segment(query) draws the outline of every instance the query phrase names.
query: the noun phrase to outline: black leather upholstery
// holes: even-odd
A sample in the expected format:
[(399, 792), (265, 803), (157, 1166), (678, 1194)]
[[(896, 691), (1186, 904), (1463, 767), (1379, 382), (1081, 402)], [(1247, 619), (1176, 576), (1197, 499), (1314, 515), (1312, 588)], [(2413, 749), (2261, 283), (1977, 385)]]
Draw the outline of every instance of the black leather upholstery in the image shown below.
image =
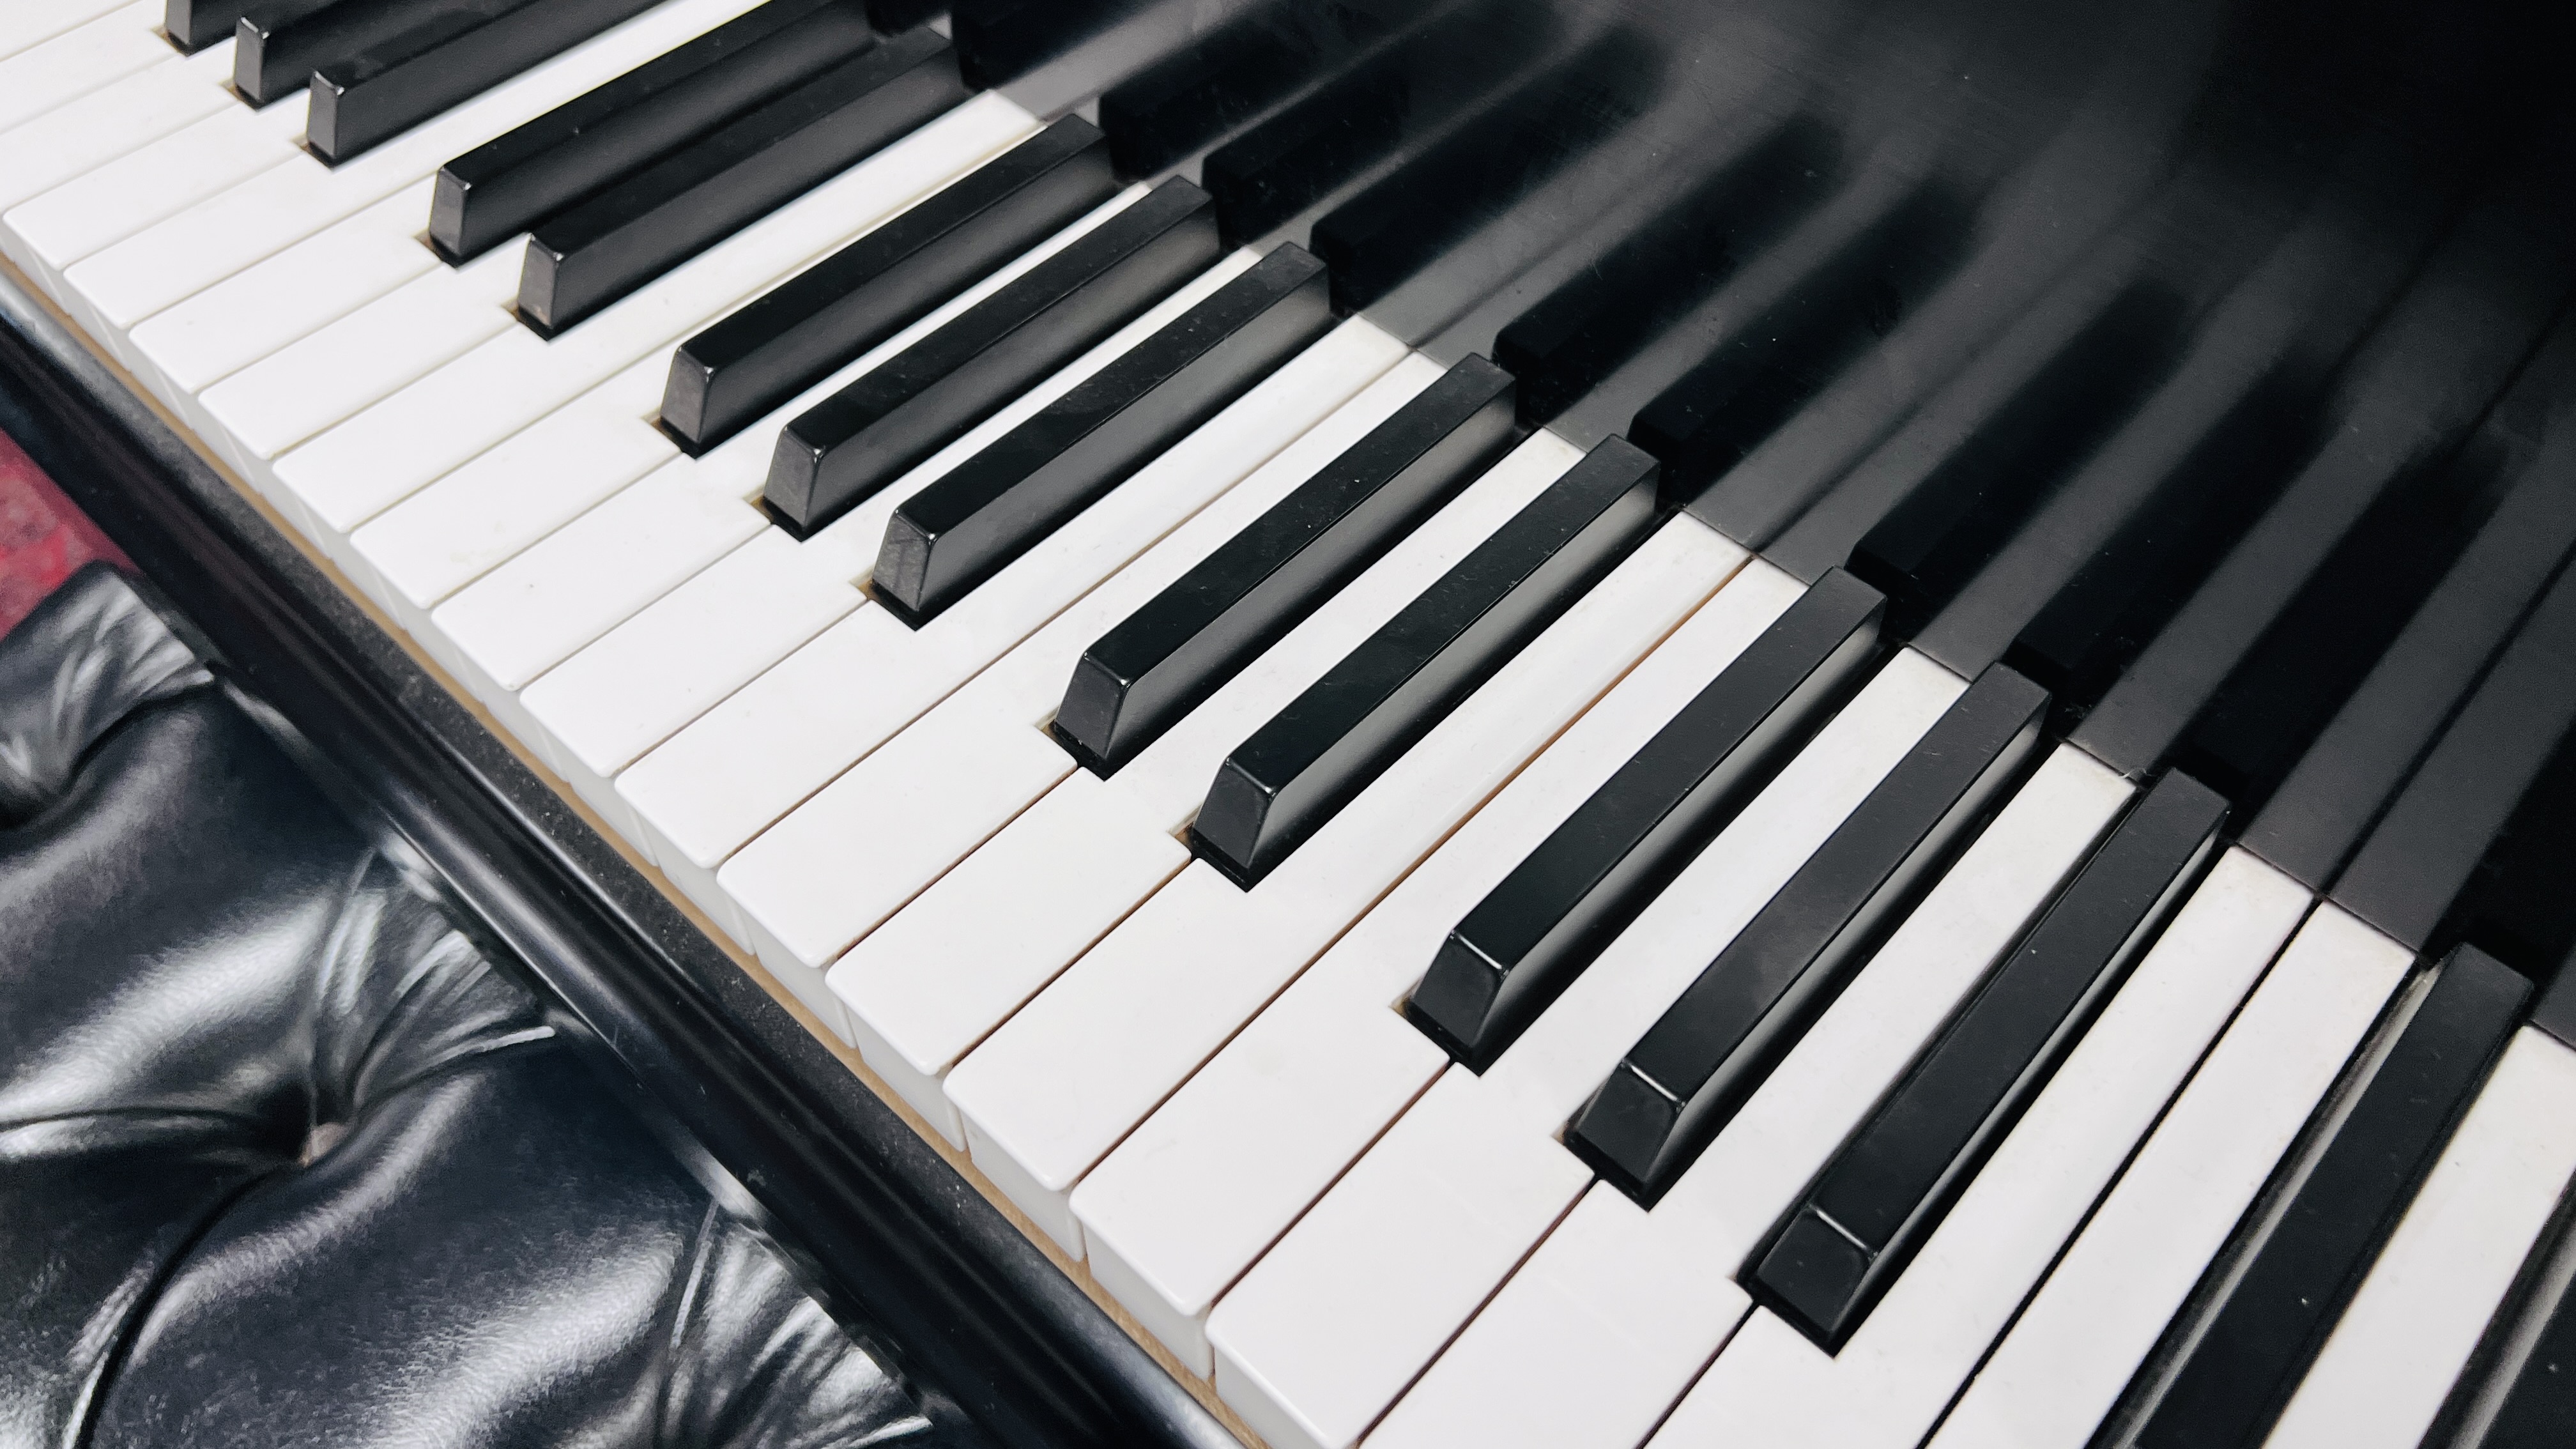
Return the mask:
[(914, 1395), (805, 1297), (767, 1244), (723, 1214), (549, 1028), (537, 1001), (493, 966), (352, 827), (120, 577), (99, 565), (76, 578), (0, 644), (0, 1446), (840, 1445), (930, 1441)]

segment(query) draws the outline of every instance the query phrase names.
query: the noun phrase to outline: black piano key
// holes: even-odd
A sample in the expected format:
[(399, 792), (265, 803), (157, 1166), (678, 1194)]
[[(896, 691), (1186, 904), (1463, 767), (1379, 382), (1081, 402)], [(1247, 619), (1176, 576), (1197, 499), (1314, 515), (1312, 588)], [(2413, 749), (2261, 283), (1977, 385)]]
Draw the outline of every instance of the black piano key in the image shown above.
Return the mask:
[(252, 0), (167, 0), (164, 17), (164, 31), (175, 46), (186, 53), (193, 53), (234, 35), (237, 22), (246, 11), (252, 8)]
[(1568, 1146), (1629, 1196), (1649, 1206), (1669, 1188), (1843, 987), (1879, 941), (1973, 834), (2037, 751), (2048, 700), (2044, 691), (2000, 664), (1986, 671), (1644, 1035), (1576, 1117), (1566, 1137)]
[(1602, 443), (1225, 758), (1190, 831), (1193, 849), (1228, 877), (1249, 889), (1612, 568), (1650, 530), (1656, 515), (1653, 461), (1616, 438)]
[(803, 534), (819, 529), (1005, 406), (1034, 383), (1100, 342), (1218, 259), (1217, 232), (1205, 193), (1178, 179), (1166, 182), (898, 354), (791, 421), (781, 432), (764, 492), (764, 503), (781, 524)]
[(2174, 1367), (2135, 1441), (2145, 1449), (2247, 1449), (2262, 1442), (2512, 1033), (2530, 989), (2528, 982), (2474, 947), (2462, 947), (2448, 958), (2287, 1204), (2284, 1212), (2206, 1318), (2206, 1328)]
[(1456, 1059), (1479, 1071), (1496, 1059), (1703, 846), (1762, 788), (1859, 681), (1878, 653), (1883, 596), (1837, 569), (1825, 575), (1473, 907), (1444, 940), (1406, 1007), (1406, 1015)]
[(1560, 22), (1552, 7), (1529, 0), (1472, 0), (1452, 8), (1359, 60), (1322, 86), (1207, 155), (1200, 178), (1216, 201), (1220, 224), (1228, 240), (1247, 240), (1269, 234), (1330, 199), (1338, 190), (1438, 128), (1553, 47)]
[(435, 180), (428, 234), (433, 246), (451, 262), (466, 260), (754, 106), (875, 43), (855, 0), (772, 0), (446, 163)]
[(966, 99), (947, 41), (925, 28), (892, 38), (839, 64), (538, 225), (531, 237), (517, 305), (523, 320), (544, 335), (556, 334)]
[(2526, 789), (2576, 721), (2576, 571), (2563, 571), (2358, 851), (2329, 893), (2335, 901), (2410, 948), (2422, 950)]
[(1104, 92), (1099, 99), (1099, 123), (1109, 137), (1113, 160), (1121, 176), (1151, 176), (1225, 140), (1321, 77), (1333, 73), (1428, 8), (1427, 0), (1268, 0)]
[(881, 32), (891, 34), (909, 30), (938, 18), (949, 10), (949, 0), (866, 0), (870, 22)]
[(273, 0), (245, 9), (235, 27), (234, 88), (251, 103), (262, 106), (305, 92), (314, 70), (362, 52), (414, 28), (448, 15), (473, 12), (478, 0)]
[(1665, 465), (1665, 496), (1685, 507), (1891, 331), (1966, 256), (1974, 201), (1942, 179), (1933, 179), (1822, 262), (1780, 301), (1730, 333), (1723, 346), (1639, 409), (1628, 435)]
[(1553, 417), (1614, 371), (1628, 356), (1713, 291), (1796, 217), (1820, 200), (1840, 175), (1839, 145), (1827, 126), (1809, 116), (1788, 122), (1645, 222), (1595, 262), (1502, 329), (1495, 343), (1496, 361), (1519, 378), (1523, 422), (1535, 425)]
[(471, 10), (448, 12), (356, 54), (318, 67), (311, 78), (307, 144), (326, 161), (336, 165), (642, 12), (656, 0), (479, 0)]
[(1321, 262), (1302, 249), (1285, 244), (1073, 389), (902, 503), (891, 518), (871, 580), (876, 598), (916, 628), (946, 608), (1246, 391), (1331, 326), (1328, 285)]
[[(2561, 425), (2554, 440), (2526, 434), (2525, 453), (2510, 492), (2291, 769), (2241, 837), (2241, 843), (2315, 891), (2325, 889), (2471, 685), (2505, 641), (2576, 542), (2576, 440)], [(2513, 449), (2516, 431), (2501, 417), (2484, 429), (2469, 455)], [(2576, 365), (2576, 329), (2567, 329), (2550, 345), (2550, 355)], [(2524, 389), (2519, 383), (2498, 413), (2509, 414)]]
[(951, 33), (959, 49), (961, 67), (970, 85), (985, 89), (1011, 82), (1121, 22), (1169, 0), (953, 0), (948, 7)]
[(2492, 1409), (2467, 1426), (2471, 1432), (2458, 1437), (2439, 1436), (2442, 1425), (2424, 1442), (2461, 1449), (2558, 1449), (2566, 1442), (2569, 1424), (2576, 1424), (2576, 1292), (2568, 1292), (2564, 1282), (2555, 1282), (2559, 1294), (2507, 1384), (2489, 1386), (2495, 1393)]
[(2189, 776), (2174, 770), (2135, 805), (2028, 935), (1985, 982), (1821, 1176), (1759, 1259), (1748, 1285), (1759, 1298), (1830, 1351), (1837, 1351), (1900, 1272), (2149, 945), (2213, 852), (2228, 802)]
[(1363, 569), (1502, 454), (1515, 439), (1510, 376), (1480, 357), (1470, 357), (1453, 366), (1443, 377), (1089, 647), (1078, 662), (1051, 730), (1061, 744), (1095, 774), (1111, 774)]
[(1077, 117), (1066, 117), (683, 343), (675, 354), (661, 410), (662, 424), (694, 452), (704, 450), (938, 307), (970, 285), (1109, 198), (1116, 190), (1101, 132)]
[(2576, 737), (2566, 738), (2527, 789), (2448, 908), (2431, 941), (2435, 952), (2466, 942), (2517, 968), (2548, 988), (2534, 1014), (2548, 1012), (2553, 1035), (2569, 1024), (2562, 1014), (2576, 999), (2576, 985), (2552, 977), (2549, 969), (2576, 951), (2576, 861)]

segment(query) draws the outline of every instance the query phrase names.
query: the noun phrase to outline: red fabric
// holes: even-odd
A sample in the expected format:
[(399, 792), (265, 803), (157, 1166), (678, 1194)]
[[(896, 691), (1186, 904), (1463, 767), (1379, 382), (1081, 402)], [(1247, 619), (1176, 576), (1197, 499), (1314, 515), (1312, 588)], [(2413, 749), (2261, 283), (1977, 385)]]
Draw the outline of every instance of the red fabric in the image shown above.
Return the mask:
[(132, 568), (121, 553), (6, 434), (0, 434), (0, 636), (5, 636), (52, 591), (83, 564), (105, 557), (121, 568)]

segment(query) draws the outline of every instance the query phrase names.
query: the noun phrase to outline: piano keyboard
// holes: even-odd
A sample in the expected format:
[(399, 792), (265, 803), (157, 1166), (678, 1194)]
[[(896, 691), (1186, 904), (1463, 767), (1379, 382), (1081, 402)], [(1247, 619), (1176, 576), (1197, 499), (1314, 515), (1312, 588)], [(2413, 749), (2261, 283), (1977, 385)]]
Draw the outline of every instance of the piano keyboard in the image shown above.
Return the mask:
[[(2120, 61), (2069, 78), (2038, 140), (1994, 140), (1971, 101), (1894, 74), (1888, 116), (1821, 120), (1776, 78), (1859, 43), (1742, 9), (1640, 19), (1525, 3), (1182, 6), (813, 0), (0, 1), (0, 251), (831, 1036), (1236, 1429), (1280, 1449), (1454, 1445), (2187, 1446), (2519, 1443), (2569, 1419), (2568, 1197), (2576, 1156), (2576, 686), (2576, 336), (2564, 165), (2455, 120), (2468, 61), (2388, 103), (2472, 164), (2363, 180), (2364, 141), (2282, 136), (2192, 87), (2192, 28), (2061, 19)], [(2227, 160), (2266, 145), (2295, 203), (2252, 203)], [(2301, 73), (2327, 89), (2364, 83), (2331, 52)], [(2000, 29), (1951, 60), (2000, 60)]]

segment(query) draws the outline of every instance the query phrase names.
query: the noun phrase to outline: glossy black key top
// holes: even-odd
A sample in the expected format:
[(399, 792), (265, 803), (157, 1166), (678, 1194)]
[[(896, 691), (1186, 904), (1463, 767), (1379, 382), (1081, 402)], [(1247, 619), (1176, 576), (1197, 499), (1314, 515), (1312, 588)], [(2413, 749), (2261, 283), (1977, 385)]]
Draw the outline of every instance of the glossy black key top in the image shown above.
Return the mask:
[(714, 127), (876, 43), (856, 0), (771, 0), (446, 163), (434, 184), (428, 234), (433, 247), (452, 263), (471, 258)]
[(925, 623), (1248, 390), (1332, 325), (1323, 264), (1302, 249), (1285, 244), (1012, 430), (903, 502), (891, 519), (871, 578), (874, 595), (908, 624)]
[(164, 17), (164, 30), (174, 45), (186, 53), (193, 53), (234, 35), (237, 22), (252, 5), (251, 0), (167, 0)]
[(351, 56), (318, 67), (312, 75), (306, 139), (313, 152), (336, 165), (646, 10), (656, 0), (479, 0), (471, 9), (448, 12)]
[(675, 354), (661, 410), (662, 424), (693, 451), (703, 451), (910, 324), (1115, 193), (1104, 137), (1079, 117), (1067, 117), (806, 270), (684, 343)]
[(1566, 1144), (1620, 1189), (1647, 1206), (1659, 1199), (1834, 998), (1878, 942), (1972, 835), (2036, 752), (2048, 700), (2044, 691), (2003, 666), (1995, 666), (1961, 697), (1651, 1027), (1574, 1119)]
[(303, 94), (315, 69), (360, 53), (416, 27), (449, 15), (472, 12), (478, 0), (274, 0), (245, 9), (235, 27), (234, 88), (255, 106)]
[(1107, 776), (1338, 590), (1503, 453), (1514, 440), (1511, 378), (1480, 357), (1470, 357), (1453, 366), (1443, 377), (1089, 647), (1078, 662), (1051, 730), (1061, 745), (1095, 773)]
[(523, 320), (544, 335), (556, 334), (966, 99), (946, 40), (925, 28), (898, 36), (837, 65), (542, 223), (532, 234), (517, 304)]
[(1159, 172), (1222, 141), (1320, 77), (1330, 75), (1429, 6), (1425, 0), (1399, 0), (1393, 4), (1348, 0), (1267, 0), (1231, 18), (1218, 29), (1102, 93), (1099, 103), (1100, 124), (1110, 138), (1113, 158), (1122, 176), (1145, 176)]
[(1247, 889), (1265, 875), (1604, 575), (1648, 532), (1656, 514), (1653, 461), (1615, 437), (1596, 448), (1226, 757), (1194, 822), (1190, 840), (1201, 857)]
[(1836, 569), (1822, 577), (1462, 918), (1446, 937), (1406, 1007), (1406, 1015), (1456, 1059), (1479, 1071), (1495, 1060), (1706, 843), (1760, 790), (1843, 700), (1878, 653), (1884, 597), (1847, 573)]
[(1830, 1352), (1838, 1349), (1903, 1268), (2152, 941), (2212, 854), (2228, 802), (2177, 770), (2136, 804), (2032, 930), (1969, 1000), (1794, 1209), (1750, 1276), (1749, 1290)]
[(898, 354), (791, 421), (781, 432), (763, 498), (773, 517), (800, 535), (819, 529), (1009, 403), (1031, 385), (1109, 336), (1218, 259), (1217, 232), (1205, 193), (1177, 178), (1165, 183)]
[(949, 10), (948, 0), (868, 0), (868, 13), (872, 24), (883, 33), (898, 33), (932, 21)]
[(2513, 1032), (2530, 987), (2526, 980), (2472, 946), (2452, 952), (2421, 998), (2281, 1214), (2203, 1321), (2207, 1325), (2171, 1372), (2134, 1442), (2145, 1449), (2250, 1449), (2266, 1436)]
[(2410, 948), (2423, 950), (2454, 898), (2477, 867), (2487, 845), (2576, 721), (2576, 571), (2563, 571), (2355, 855), (2331, 891), (2332, 899)]

